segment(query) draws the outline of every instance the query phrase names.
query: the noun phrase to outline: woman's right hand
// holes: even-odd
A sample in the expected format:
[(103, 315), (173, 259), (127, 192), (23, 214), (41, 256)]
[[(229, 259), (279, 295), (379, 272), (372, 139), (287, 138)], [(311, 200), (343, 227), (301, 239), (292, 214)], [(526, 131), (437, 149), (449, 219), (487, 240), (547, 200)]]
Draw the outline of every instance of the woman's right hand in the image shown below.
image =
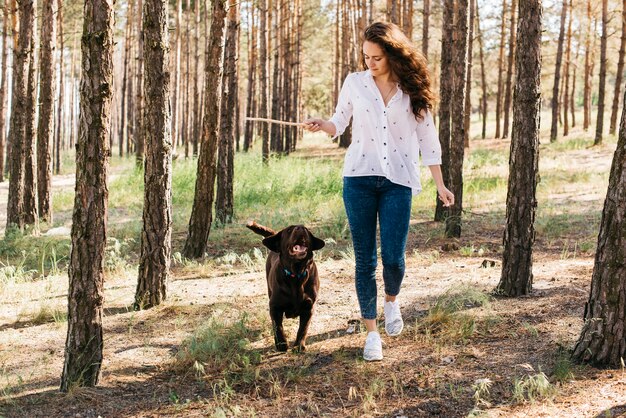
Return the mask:
[(322, 119), (318, 118), (310, 118), (303, 121), (303, 125), (304, 129), (310, 132), (317, 132), (321, 130), (323, 125), (326, 121)]

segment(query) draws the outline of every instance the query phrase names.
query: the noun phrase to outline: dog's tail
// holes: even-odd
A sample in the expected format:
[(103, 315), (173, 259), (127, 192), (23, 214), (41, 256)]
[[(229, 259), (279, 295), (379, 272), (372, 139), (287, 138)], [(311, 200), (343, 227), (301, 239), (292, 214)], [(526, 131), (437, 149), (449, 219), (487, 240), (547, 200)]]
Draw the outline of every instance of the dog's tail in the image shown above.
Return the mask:
[(273, 235), (277, 232), (270, 228), (259, 224), (252, 220), (249, 220), (246, 225), (249, 229), (258, 234), (263, 236), (264, 237), (268, 237)]

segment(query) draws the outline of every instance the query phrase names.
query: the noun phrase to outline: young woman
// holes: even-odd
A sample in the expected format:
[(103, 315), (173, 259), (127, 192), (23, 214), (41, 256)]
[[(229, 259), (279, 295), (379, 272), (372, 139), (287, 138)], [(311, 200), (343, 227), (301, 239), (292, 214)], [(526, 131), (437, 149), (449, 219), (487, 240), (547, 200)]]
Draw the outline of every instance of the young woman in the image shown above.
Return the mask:
[(418, 161), (429, 168), (436, 184), (439, 197), (447, 207), (454, 204), (454, 195), (445, 187), (441, 172), (441, 147), (430, 110), (434, 100), (426, 61), (396, 25), (378, 22), (366, 28), (364, 35), (362, 65), (368, 70), (347, 75), (342, 87), (335, 113), (330, 120), (314, 118), (304, 121), (305, 129), (311, 132), (323, 131), (334, 137), (343, 134), (352, 116), (352, 142), (345, 155), (343, 197), (353, 242), (356, 262), (355, 272), (356, 289), (362, 317), (368, 332), (363, 353), (364, 359), (370, 361), (382, 359), (382, 342), (376, 326), (376, 305), (377, 289), (375, 277), (377, 262), (376, 234), (377, 218), (379, 223), (385, 294), (384, 316), (386, 333), (391, 336), (399, 336), (404, 326), (397, 297), (405, 272), (405, 249), (410, 217), (412, 196), (421, 192)]

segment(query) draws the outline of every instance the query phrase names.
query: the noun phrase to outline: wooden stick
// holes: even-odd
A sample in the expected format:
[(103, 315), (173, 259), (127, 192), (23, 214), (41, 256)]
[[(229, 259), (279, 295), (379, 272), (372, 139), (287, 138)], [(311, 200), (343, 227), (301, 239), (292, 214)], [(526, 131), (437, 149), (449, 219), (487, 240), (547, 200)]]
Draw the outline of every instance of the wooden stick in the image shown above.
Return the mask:
[(248, 121), (255, 121), (271, 123), (284, 125), (295, 126), (303, 126), (304, 124), (305, 123), (283, 121), (272, 119), (260, 118), (246, 117), (247, 122)]

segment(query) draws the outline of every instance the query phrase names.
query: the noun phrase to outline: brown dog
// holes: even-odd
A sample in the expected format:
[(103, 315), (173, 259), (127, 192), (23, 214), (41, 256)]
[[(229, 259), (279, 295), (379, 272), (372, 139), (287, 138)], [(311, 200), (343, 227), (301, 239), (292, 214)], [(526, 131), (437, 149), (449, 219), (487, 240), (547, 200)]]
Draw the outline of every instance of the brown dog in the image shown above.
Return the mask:
[(270, 316), (272, 320), (276, 350), (281, 351), (286, 351), (288, 347), (283, 328), (283, 316), (294, 318), (299, 316), (300, 320), (294, 349), (298, 351), (304, 351), (306, 347), (306, 338), (308, 329), (319, 287), (319, 281), (317, 269), (313, 257), (313, 252), (324, 247), (324, 241), (315, 237), (307, 228), (301, 225), (292, 225), (278, 232), (258, 224), (251, 220), (246, 226), (256, 233), (265, 237), (262, 242), (270, 251), (266, 264), (266, 276), (268, 288)]

